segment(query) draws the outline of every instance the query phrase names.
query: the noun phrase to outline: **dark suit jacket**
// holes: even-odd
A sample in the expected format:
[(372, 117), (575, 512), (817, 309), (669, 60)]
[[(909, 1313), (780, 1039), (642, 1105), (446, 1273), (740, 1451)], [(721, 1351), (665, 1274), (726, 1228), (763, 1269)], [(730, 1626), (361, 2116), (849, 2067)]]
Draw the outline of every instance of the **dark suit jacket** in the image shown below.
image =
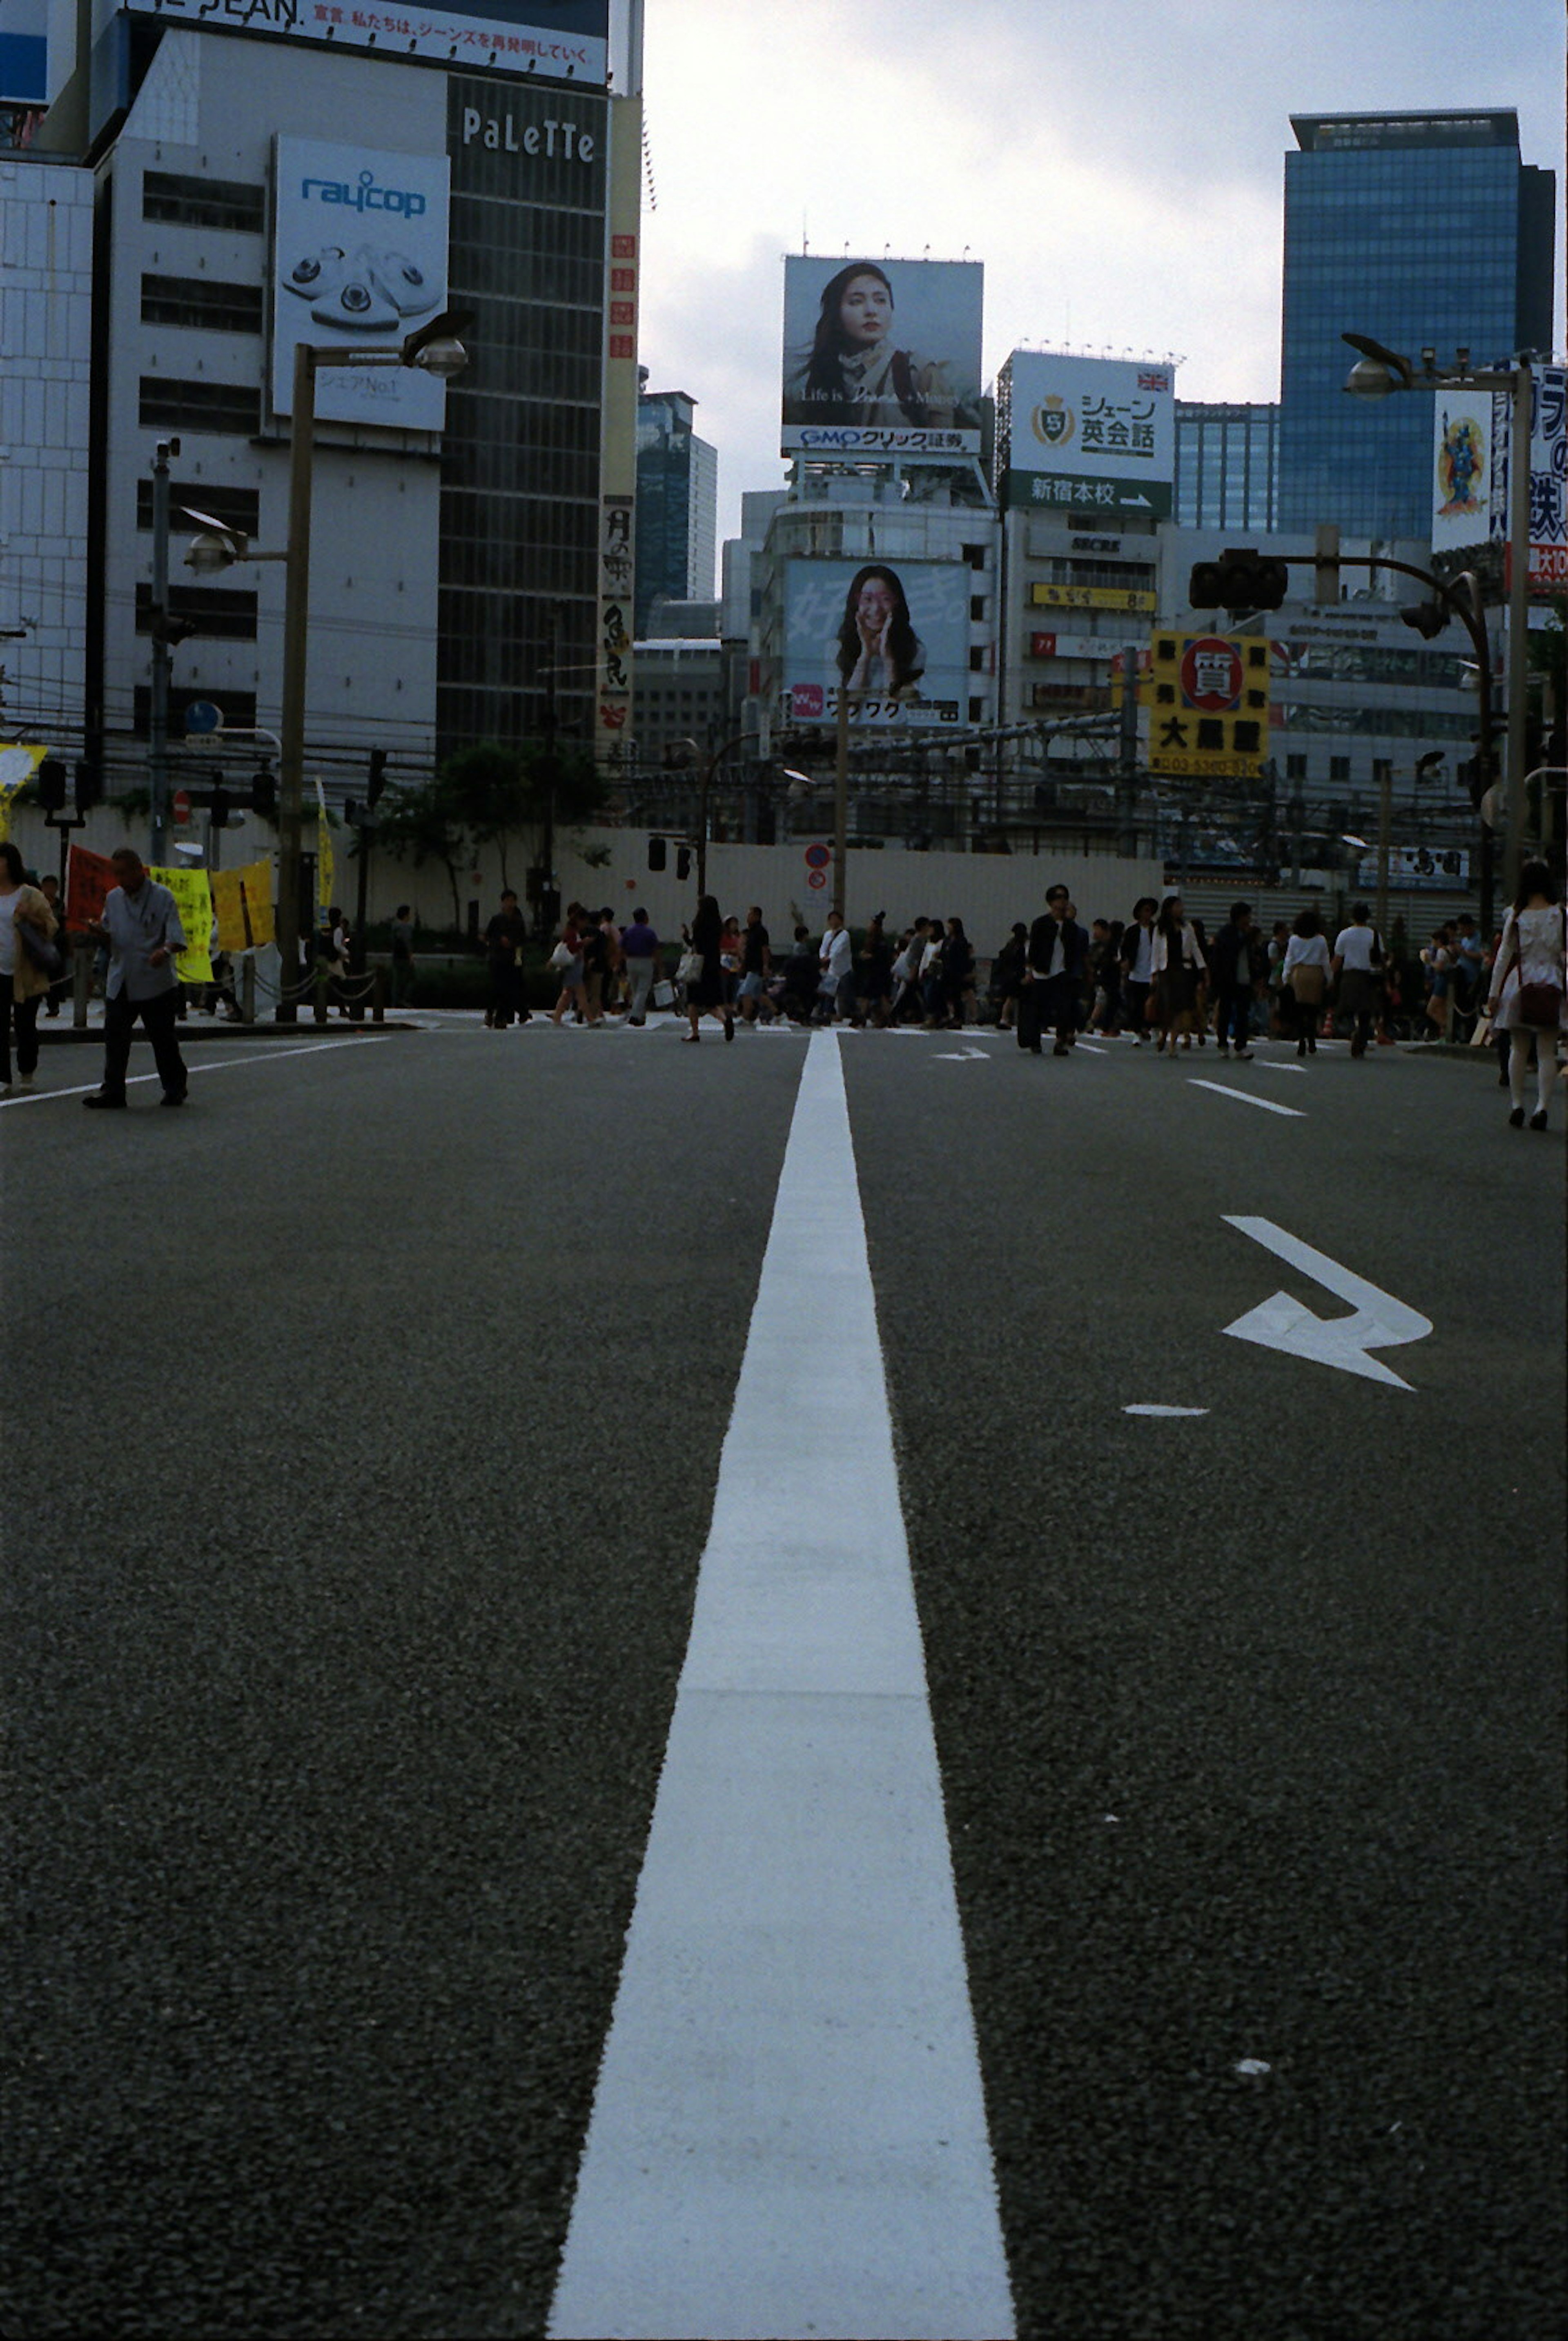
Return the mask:
[[(1034, 920), (1030, 932), (1027, 964), (1038, 981), (1045, 975), (1051, 964), (1058, 923), (1048, 911)], [(1087, 931), (1071, 918), (1062, 923), (1064, 949), (1065, 967), (1062, 971), (1074, 981), (1082, 981), (1085, 972), (1089, 939)]]

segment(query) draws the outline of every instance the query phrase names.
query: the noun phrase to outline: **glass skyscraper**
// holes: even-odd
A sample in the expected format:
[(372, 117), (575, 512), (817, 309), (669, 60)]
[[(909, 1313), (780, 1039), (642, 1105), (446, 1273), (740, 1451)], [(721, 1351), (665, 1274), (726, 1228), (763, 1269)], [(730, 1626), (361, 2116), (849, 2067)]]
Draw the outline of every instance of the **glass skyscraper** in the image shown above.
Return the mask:
[(716, 525), (717, 453), (692, 429), (695, 401), (683, 392), (652, 393), (639, 391), (637, 424), (634, 616), (634, 637), (646, 638), (653, 604), (659, 597), (677, 602), (711, 599), (714, 591)]
[(1269, 534), (1277, 525), (1279, 404), (1177, 402), (1175, 408), (1175, 463), (1173, 495), (1173, 516), (1183, 526), (1227, 528)]
[(1427, 537), (1432, 522), (1432, 398), (1420, 393), (1363, 403), (1343, 393), (1353, 355), (1340, 336), (1356, 330), (1416, 359), (1426, 346), (1446, 365), (1463, 348), (1476, 365), (1507, 362), (1522, 350), (1552, 351), (1554, 174), (1522, 163), (1515, 112), (1291, 117), (1300, 150), (1285, 156), (1279, 525), (1302, 532), (1331, 520), (1353, 535)]

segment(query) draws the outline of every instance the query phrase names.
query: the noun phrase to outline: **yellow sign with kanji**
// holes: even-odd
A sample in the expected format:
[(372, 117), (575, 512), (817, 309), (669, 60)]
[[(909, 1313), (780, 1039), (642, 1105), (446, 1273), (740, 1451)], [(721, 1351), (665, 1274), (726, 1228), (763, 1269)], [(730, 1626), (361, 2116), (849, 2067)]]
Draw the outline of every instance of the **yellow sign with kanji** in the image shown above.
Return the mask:
[(1256, 636), (1189, 635), (1158, 632), (1152, 641), (1148, 680), (1139, 694), (1148, 712), (1147, 762), (1151, 772), (1174, 776), (1259, 776), (1268, 747), (1270, 643)]
[(273, 874), (270, 860), (261, 860), (239, 869), (213, 872), (211, 882), (219, 949), (229, 953), (240, 953), (272, 941), (274, 931), (272, 891)]
[(175, 968), (182, 983), (206, 983), (214, 980), (210, 952), (213, 907), (208, 872), (205, 869), (149, 867), (149, 875), (173, 894), (181, 926), (186, 938), (186, 948), (176, 956)]
[(1035, 607), (1078, 608), (1148, 613), (1157, 608), (1157, 596), (1149, 591), (1086, 585), (1036, 583), (1030, 587), (1030, 602)]

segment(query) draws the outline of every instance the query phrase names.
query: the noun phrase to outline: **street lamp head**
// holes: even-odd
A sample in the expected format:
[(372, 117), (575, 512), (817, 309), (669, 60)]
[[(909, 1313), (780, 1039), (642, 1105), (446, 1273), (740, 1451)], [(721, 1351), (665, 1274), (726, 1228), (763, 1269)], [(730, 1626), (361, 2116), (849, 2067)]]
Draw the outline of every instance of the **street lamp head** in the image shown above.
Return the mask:
[(213, 574), (225, 570), (241, 556), (233, 537), (224, 532), (213, 528), (202, 530), (192, 541), (184, 556), (185, 563), (201, 575)]
[(1381, 400), (1400, 386), (1388, 366), (1377, 358), (1363, 357), (1352, 369), (1343, 386), (1346, 393), (1364, 400)]
[(453, 380), (464, 370), (468, 363), (467, 352), (462, 342), (452, 336), (442, 336), (424, 344), (415, 352), (409, 364), (444, 383)]

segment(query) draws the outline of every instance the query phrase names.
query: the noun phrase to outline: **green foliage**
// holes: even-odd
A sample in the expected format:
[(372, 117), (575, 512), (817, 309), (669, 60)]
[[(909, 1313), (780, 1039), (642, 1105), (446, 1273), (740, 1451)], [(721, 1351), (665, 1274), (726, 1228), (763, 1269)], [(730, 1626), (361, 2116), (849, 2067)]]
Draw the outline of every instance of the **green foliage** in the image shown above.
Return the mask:
[(376, 823), (377, 842), (396, 859), (412, 861), (416, 869), (434, 861), (446, 869), (452, 891), (454, 925), (462, 924), (458, 872), (468, 857), (468, 828), (460, 799), (445, 779), (444, 770), (416, 785), (388, 792), (378, 809)]

